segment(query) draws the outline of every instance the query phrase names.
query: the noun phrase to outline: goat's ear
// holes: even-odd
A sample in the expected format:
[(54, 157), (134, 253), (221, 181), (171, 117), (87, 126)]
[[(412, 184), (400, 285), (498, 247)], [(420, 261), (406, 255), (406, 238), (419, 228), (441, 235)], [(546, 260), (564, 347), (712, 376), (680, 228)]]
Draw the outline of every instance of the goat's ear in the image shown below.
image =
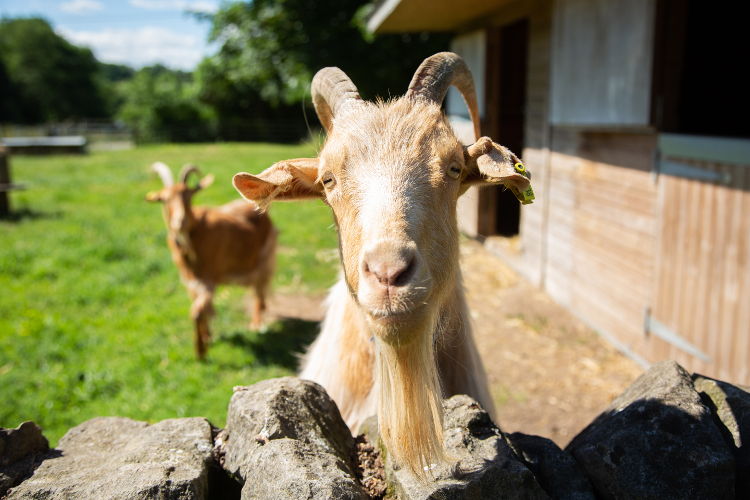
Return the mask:
[(530, 175), (520, 159), (508, 149), (495, 143), (489, 137), (482, 137), (472, 145), (464, 148), (464, 157), (466, 165), (467, 173), (462, 181), (461, 194), (467, 190), (470, 186), (484, 183), (495, 184), (503, 184), (511, 190), (521, 203), (526, 204), (533, 202), (534, 196), (530, 181)]
[(290, 200), (320, 197), (323, 192), (322, 184), (318, 182), (318, 168), (319, 160), (315, 158), (299, 158), (276, 163), (256, 176), (243, 172), (236, 174), (233, 178), (233, 185), (245, 199), (254, 201), (261, 206), (265, 206), (273, 200)]
[(162, 200), (161, 192), (157, 191), (152, 191), (154, 192), (148, 192), (145, 197), (145, 200), (149, 202), (161, 202)]

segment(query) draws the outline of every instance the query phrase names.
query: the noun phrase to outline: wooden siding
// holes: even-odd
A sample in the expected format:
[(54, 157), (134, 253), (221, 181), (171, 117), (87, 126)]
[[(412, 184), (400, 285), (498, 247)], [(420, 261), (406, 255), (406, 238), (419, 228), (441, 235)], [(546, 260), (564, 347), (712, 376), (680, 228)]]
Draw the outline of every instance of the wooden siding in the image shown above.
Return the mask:
[(549, 206), (546, 238), (545, 289), (556, 300), (569, 308), (593, 327), (604, 333), (622, 348), (634, 354), (642, 352), (644, 340), (643, 323), (644, 313), (649, 304), (653, 277), (653, 258), (655, 246), (657, 188), (650, 171), (656, 140), (653, 134), (588, 133), (556, 128), (553, 134), (548, 199)]
[(719, 172), (732, 179), (728, 185), (663, 175), (659, 179), (659, 204), (658, 239), (652, 313), (654, 319), (707, 355), (710, 361), (705, 361), (652, 334), (649, 338), (646, 352), (649, 360), (674, 359), (693, 370), (713, 376), (746, 384), (750, 383), (750, 248), (750, 165), (732, 165), (713, 162), (679, 159), (684, 163), (706, 170)]
[(533, 174), (532, 180), (537, 199), (534, 204), (522, 207), (520, 220), (521, 252), (518, 266), (526, 277), (536, 284), (541, 285), (544, 280), (544, 270), (545, 248), (543, 236), (547, 226), (546, 214), (549, 208), (548, 188), (549, 180), (550, 139), (547, 118), (549, 110), (550, 59), (552, 13), (552, 2), (535, 2), (529, 16), (530, 27), (529, 56), (527, 71), (526, 109), (523, 160)]

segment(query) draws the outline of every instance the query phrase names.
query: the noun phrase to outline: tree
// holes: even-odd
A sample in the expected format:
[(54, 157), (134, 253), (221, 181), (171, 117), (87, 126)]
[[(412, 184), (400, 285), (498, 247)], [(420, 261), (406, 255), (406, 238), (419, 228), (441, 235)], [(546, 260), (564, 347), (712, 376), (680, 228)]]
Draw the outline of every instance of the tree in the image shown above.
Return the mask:
[[(199, 83), (200, 92), (199, 99), (212, 109), (216, 117), (217, 137), (222, 140), (248, 140), (280, 142), (294, 142), (305, 136), (308, 128), (301, 115), (306, 111), (298, 104), (270, 103), (264, 100), (251, 82), (231, 78), (227, 71), (213, 58), (206, 58), (196, 70), (195, 76)], [(314, 114), (310, 109), (308, 113)]]
[[(426, 57), (447, 47), (449, 38), (445, 35), (426, 34), (371, 36), (364, 28), (364, 20), (371, 8), (360, 0), (255, 0), (224, 5), (212, 18), (211, 40), (220, 44), (219, 51), (201, 66), (202, 75), (216, 74), (215, 68), (221, 68), (221, 79), (201, 77), (202, 95), (220, 94), (212, 85), (221, 85), (225, 91), (240, 92), (246, 99), (254, 92), (264, 101), (275, 107), (308, 101), (309, 85), (312, 77), (319, 68), (332, 65), (340, 66), (354, 80), (364, 98), (384, 97), (403, 94), (417, 65)], [(243, 99), (242, 95), (234, 95), (235, 99)]]
[(124, 82), (122, 89), (124, 102), (117, 115), (130, 126), (137, 141), (142, 142), (162, 141), (179, 142), (190, 142), (213, 139), (213, 112), (197, 99), (198, 89), (190, 73), (172, 70), (160, 65), (141, 68), (136, 72), (131, 80)]
[(99, 78), (99, 64), (89, 49), (74, 46), (55, 33), (47, 21), (39, 18), (18, 18), (14, 19), (0, 19), (0, 65), (4, 66), (7, 81), (0, 84), (8, 88), (0, 96), (0, 109), (4, 113), (0, 121), (14, 121), (20, 123), (35, 123), (73, 119), (103, 117), (107, 115), (107, 107)]

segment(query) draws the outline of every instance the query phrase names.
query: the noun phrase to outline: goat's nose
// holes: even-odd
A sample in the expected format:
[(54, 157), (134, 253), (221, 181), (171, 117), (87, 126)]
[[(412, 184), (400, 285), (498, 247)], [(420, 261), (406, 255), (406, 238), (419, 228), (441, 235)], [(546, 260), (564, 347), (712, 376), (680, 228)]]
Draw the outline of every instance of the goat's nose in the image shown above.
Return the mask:
[(392, 241), (380, 241), (366, 250), (363, 255), (362, 264), (362, 270), (364, 277), (372, 282), (384, 287), (398, 287), (407, 285), (414, 277), (417, 264), (416, 259), (416, 248), (414, 244), (396, 242)]

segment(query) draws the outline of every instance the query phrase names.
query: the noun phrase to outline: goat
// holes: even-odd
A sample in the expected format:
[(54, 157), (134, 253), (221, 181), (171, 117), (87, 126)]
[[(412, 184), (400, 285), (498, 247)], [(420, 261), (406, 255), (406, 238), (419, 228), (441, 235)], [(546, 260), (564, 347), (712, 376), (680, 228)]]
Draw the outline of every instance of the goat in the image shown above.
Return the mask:
[(167, 229), (167, 241), (174, 262), (177, 266), (192, 301), (191, 316), (195, 323), (195, 349), (198, 359), (204, 359), (211, 336), (209, 325), (210, 318), (214, 315), (213, 298), (215, 287), (221, 284), (235, 284), (254, 288), (256, 294), (251, 327), (256, 328), (260, 327), (269, 285), (274, 269), (277, 231), (267, 213), (259, 211), (256, 205), (237, 200), (218, 207), (192, 206), (192, 198), (198, 191), (207, 187), (213, 182), (213, 175), (204, 176), (193, 188), (187, 184), (191, 174), (201, 175), (199, 169), (192, 165), (185, 165), (179, 176), (179, 182), (174, 183), (172, 173), (167, 165), (158, 161), (151, 166), (163, 181), (164, 189), (146, 194), (146, 201), (163, 202), (163, 214)]
[(484, 136), (468, 148), (461, 145), (440, 107), (450, 85), (457, 87), (469, 107), (475, 134), (479, 138), (479, 115), (472, 77), (464, 61), (456, 54), (444, 52), (427, 58), (417, 70), (405, 96), (388, 101), (364, 102), (350, 79), (338, 68), (324, 68), (315, 75), (310, 88), (316, 112), (328, 135), (318, 157), (280, 161), (256, 176), (242, 172), (233, 176), (234, 187), (246, 198), (265, 206), (272, 201), (318, 197), (331, 207), (338, 231), (343, 275), (328, 296), (328, 307), (319, 335), (306, 354), (300, 376), (322, 384), (337, 403), (348, 425), (354, 433), (365, 418), (377, 412), (381, 435), (387, 450), (397, 463), (424, 479), (433, 464), (447, 462), (442, 436), (442, 397), (464, 392), (476, 399), (490, 412), (494, 412), (485, 373), (472, 336), (459, 267), (459, 236), (456, 213), (457, 198), (472, 184), (503, 183), (526, 203), (534, 197), (523, 164), (513, 153)]

